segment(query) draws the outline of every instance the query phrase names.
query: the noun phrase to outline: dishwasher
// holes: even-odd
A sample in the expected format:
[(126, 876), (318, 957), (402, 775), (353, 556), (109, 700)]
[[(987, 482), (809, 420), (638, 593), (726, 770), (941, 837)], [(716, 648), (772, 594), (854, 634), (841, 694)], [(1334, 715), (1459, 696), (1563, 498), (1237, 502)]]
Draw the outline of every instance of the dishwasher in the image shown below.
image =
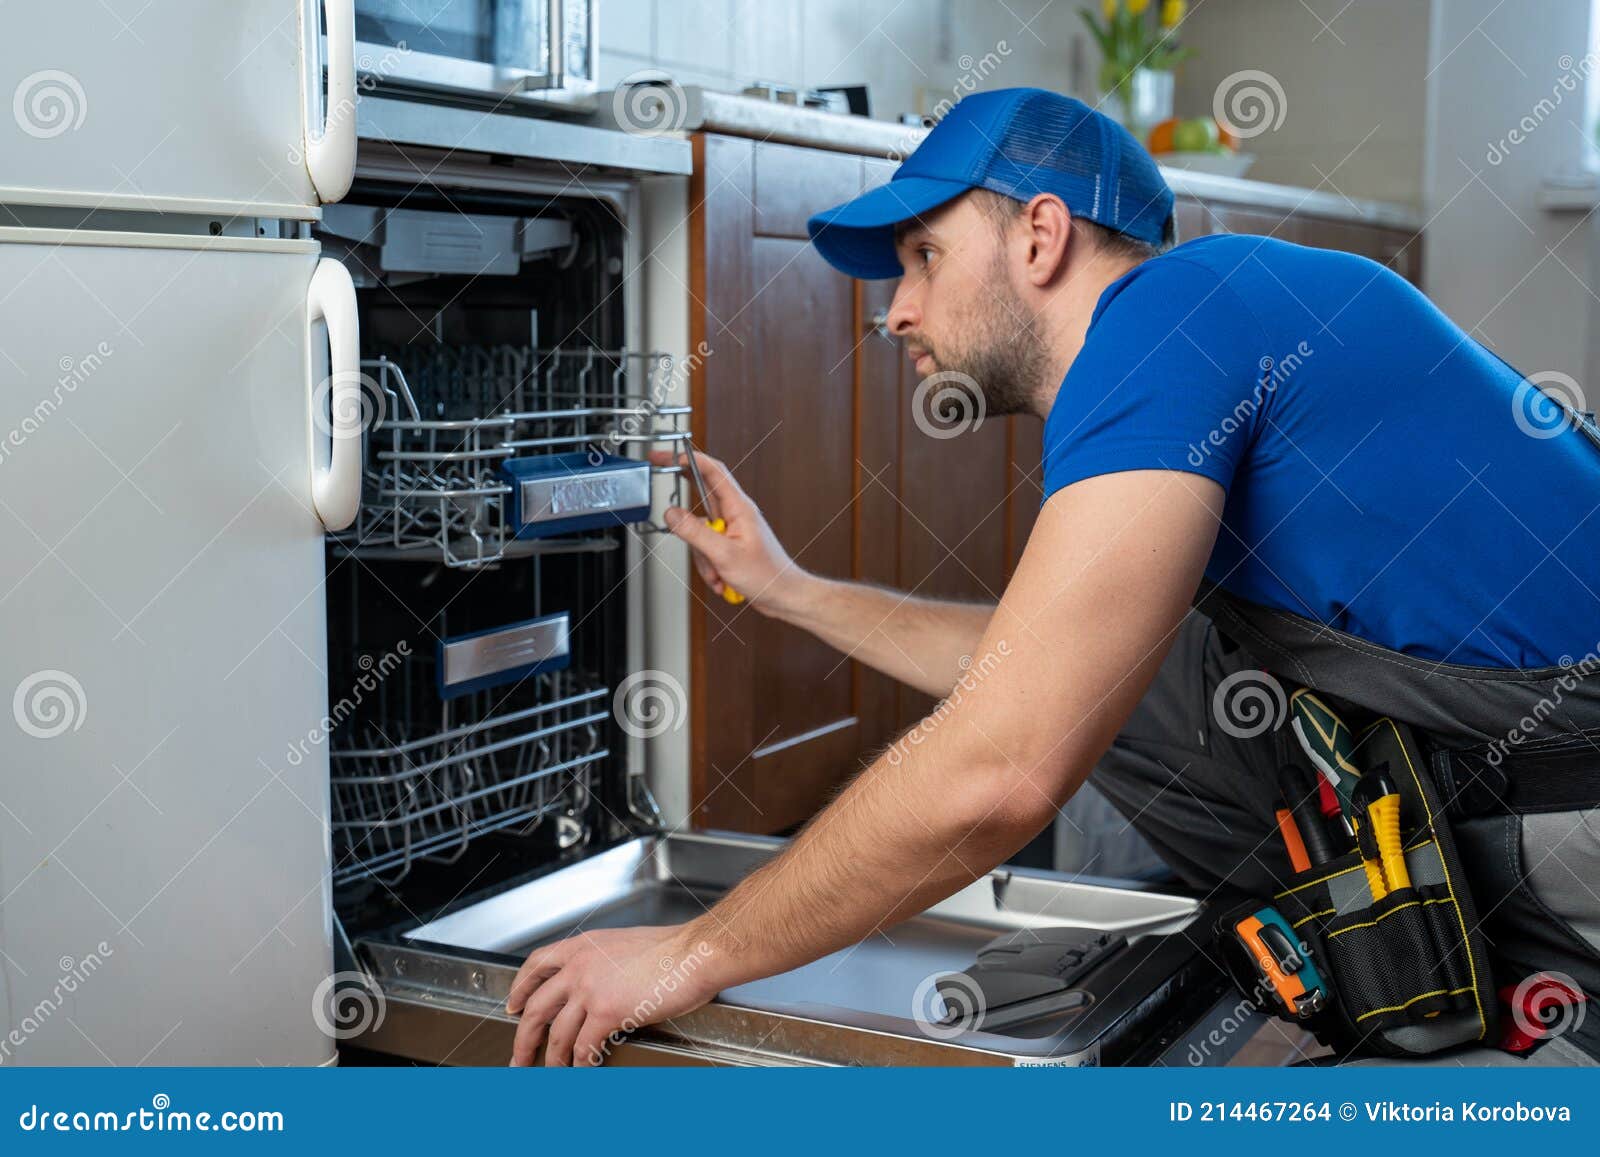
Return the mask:
[[(327, 540), (332, 874), (337, 974), (330, 1028), (350, 1055), (437, 1064), (505, 1064), (516, 1024), (502, 1008), (511, 978), (528, 949), (585, 929), (690, 919), (783, 846), (780, 838), (669, 829), (649, 788), (650, 736), (620, 721), (620, 694), (637, 671), (648, 632), (645, 558), (666, 504), (688, 505), (687, 481), (676, 468), (651, 465), (648, 451), (686, 446), (694, 434), (679, 364), (640, 346), (637, 240), (640, 182), (364, 144), (356, 183), (342, 204), (327, 206), (315, 236), (350, 271), (358, 296), (364, 485), (357, 521)], [(1044, 872), (1000, 868), (900, 927), (786, 975), (736, 987), (693, 1014), (635, 1032), (610, 1054), (609, 1064), (724, 1065), (1060, 1065), (1176, 1063), (1225, 1015), (1242, 1015), (1209, 946), (1203, 908), (1191, 898)], [(1065, 927), (1116, 941), (1119, 950), (1084, 981), (1073, 1005), (1001, 1027), (977, 1017), (951, 1023), (946, 981), (968, 969), (991, 941)]]

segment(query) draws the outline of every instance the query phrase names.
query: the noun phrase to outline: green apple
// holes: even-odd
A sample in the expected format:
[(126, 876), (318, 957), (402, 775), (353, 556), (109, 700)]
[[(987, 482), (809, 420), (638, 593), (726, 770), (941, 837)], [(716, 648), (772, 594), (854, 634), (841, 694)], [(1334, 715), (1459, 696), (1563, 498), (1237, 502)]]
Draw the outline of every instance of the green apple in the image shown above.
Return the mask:
[(1195, 118), (1179, 122), (1175, 127), (1173, 139), (1174, 147), (1177, 151), (1192, 152), (1210, 152), (1219, 144), (1218, 127), (1212, 118)]

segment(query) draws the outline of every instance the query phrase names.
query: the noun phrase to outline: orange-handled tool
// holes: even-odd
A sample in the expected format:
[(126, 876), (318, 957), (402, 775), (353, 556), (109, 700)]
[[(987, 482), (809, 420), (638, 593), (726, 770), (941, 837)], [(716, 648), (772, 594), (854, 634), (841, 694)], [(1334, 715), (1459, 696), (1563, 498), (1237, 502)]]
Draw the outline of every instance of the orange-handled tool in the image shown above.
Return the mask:
[[(711, 494), (705, 483), (697, 463), (693, 444), (686, 439), (683, 445), (683, 452), (686, 459), (693, 484), (699, 494), (701, 504), (706, 514), (705, 523), (710, 529), (719, 534), (726, 534), (726, 522), (716, 512), (712, 504)], [(724, 580), (722, 594), (724, 601), (731, 605), (738, 605), (747, 601), (744, 596)]]

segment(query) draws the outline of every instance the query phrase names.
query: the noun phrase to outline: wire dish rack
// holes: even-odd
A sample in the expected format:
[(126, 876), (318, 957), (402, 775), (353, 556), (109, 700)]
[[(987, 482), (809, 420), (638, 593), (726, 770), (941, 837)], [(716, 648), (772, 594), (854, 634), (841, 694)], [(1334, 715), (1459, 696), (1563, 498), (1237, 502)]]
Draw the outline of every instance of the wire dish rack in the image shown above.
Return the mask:
[(433, 676), (433, 659), (420, 653), (407, 660), (408, 671), (384, 679), (375, 702), (365, 703), (335, 730), (330, 755), (335, 884), (374, 876), (392, 884), (405, 876), (416, 861), (455, 862), (475, 837), (499, 830), (526, 836), (542, 823), (555, 822), (561, 847), (581, 841), (585, 834), (580, 821), (602, 761), (608, 757), (609, 689), (586, 684), (573, 670), (539, 674), (510, 687), (498, 687), (451, 700), (441, 700)]
[[(555, 541), (519, 539), (510, 518), (511, 488), (500, 468), (509, 457), (583, 451), (638, 458), (651, 446), (676, 448), (689, 442), (688, 406), (666, 404), (673, 391), (674, 362), (665, 354), (593, 349), (542, 350), (523, 346), (437, 345), (399, 349), (363, 363), (366, 474), (362, 504), (355, 524), (335, 539), (348, 552), (376, 557), (423, 557), (461, 568), (484, 567), (511, 556), (541, 551), (605, 548), (606, 535), (569, 536)], [(673, 503), (682, 505), (680, 472), (674, 466), (653, 471), (672, 477)]]

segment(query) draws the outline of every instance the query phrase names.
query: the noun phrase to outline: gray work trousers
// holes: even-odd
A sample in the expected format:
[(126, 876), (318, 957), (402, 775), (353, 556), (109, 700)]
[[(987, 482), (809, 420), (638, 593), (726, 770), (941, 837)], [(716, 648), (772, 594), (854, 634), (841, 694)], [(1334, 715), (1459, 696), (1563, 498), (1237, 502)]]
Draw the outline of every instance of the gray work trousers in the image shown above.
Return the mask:
[[(1226, 887), (1265, 897), (1283, 889), (1293, 871), (1276, 825), (1278, 745), (1272, 731), (1242, 738), (1237, 720), (1220, 720), (1212, 704), (1220, 682), (1255, 665), (1200, 613), (1191, 611), (1152, 686), (1089, 781), (1186, 885), (1207, 894)], [(1600, 809), (1475, 819), (1454, 826), (1496, 969), (1511, 981), (1534, 971), (1554, 970), (1575, 978), (1589, 995), (1588, 1013), (1600, 1023)], [(1588, 1053), (1565, 1040), (1554, 1040), (1533, 1055), (1537, 1063), (1593, 1063)], [(1447, 1064), (1526, 1064), (1498, 1050), (1480, 1048), (1449, 1053)], [(1082, 870), (1101, 875), (1117, 874), (1101, 863), (1089, 863)], [(1117, 856), (1134, 855), (1125, 848), (1099, 858), (1114, 868)]]

